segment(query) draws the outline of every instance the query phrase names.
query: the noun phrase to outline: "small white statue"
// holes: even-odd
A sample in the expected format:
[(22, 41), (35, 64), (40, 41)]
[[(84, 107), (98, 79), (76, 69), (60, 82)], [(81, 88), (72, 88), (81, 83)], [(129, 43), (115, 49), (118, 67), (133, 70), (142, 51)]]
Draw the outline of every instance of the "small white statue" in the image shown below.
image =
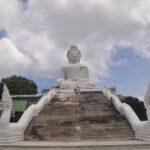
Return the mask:
[(2, 103), (3, 111), (0, 119), (0, 123), (3, 124), (9, 124), (11, 115), (12, 103), (12, 99), (9, 93), (9, 91), (6, 85), (4, 83), (3, 90), (2, 99)]
[(94, 84), (90, 83), (89, 80), (89, 72), (88, 68), (84, 65), (80, 64), (81, 54), (80, 50), (75, 46), (71, 46), (69, 51), (67, 52), (68, 64), (65, 66), (61, 68), (61, 80), (58, 80), (57, 85), (58, 85), (62, 88), (69, 89), (75, 89), (76, 87), (80, 87), (82, 89), (89, 89), (94, 88)]
[(144, 101), (144, 105), (146, 109), (148, 119), (150, 122), (150, 85), (149, 83), (147, 90), (145, 94)]

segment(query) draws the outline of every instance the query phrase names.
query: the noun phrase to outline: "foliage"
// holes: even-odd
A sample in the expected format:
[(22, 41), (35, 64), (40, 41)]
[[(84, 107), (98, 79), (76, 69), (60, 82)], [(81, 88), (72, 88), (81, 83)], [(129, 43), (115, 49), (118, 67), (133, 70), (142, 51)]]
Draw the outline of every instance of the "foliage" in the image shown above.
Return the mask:
[(37, 94), (37, 87), (36, 83), (35, 83), (31, 80), (24, 77), (20, 76), (13, 75), (13, 76), (6, 78), (2, 79), (2, 83), (1, 84), (5, 83), (7, 86), (11, 95), (26, 95), (33, 94)]
[(138, 116), (140, 120), (147, 120), (146, 110), (144, 104), (144, 102), (139, 100), (139, 99), (129, 96), (127, 98), (126, 96), (124, 102), (130, 105), (131, 107), (137, 115)]
[(2, 99), (3, 87), (2, 81), (0, 84), (0, 99)]

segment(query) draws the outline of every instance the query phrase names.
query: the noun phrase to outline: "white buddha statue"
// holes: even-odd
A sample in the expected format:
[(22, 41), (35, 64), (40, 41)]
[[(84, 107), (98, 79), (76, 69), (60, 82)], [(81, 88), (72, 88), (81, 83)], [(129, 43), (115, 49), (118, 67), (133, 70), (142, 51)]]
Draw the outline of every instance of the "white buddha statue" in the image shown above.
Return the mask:
[(57, 83), (57, 85), (59, 85), (61, 89), (76, 89), (74, 88), (79, 87), (81, 89), (89, 89), (94, 88), (94, 84), (90, 83), (89, 80), (89, 71), (87, 67), (81, 64), (80, 63), (81, 54), (80, 50), (78, 50), (76, 46), (71, 46), (69, 51), (67, 53), (68, 63), (69, 64), (61, 68), (61, 78)]

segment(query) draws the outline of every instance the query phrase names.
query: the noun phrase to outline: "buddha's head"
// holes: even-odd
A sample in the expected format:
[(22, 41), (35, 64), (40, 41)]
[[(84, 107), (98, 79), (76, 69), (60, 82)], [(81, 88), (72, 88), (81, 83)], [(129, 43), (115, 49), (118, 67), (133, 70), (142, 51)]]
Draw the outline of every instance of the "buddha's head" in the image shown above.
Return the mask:
[(69, 51), (67, 53), (68, 62), (72, 64), (79, 63), (80, 62), (81, 54), (80, 50), (77, 50), (79, 49), (75, 46), (71, 46)]

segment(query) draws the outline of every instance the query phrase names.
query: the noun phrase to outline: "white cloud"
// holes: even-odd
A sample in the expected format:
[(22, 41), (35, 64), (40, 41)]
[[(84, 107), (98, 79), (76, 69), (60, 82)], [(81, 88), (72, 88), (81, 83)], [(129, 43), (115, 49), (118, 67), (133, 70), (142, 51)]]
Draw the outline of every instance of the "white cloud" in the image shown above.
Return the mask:
[(18, 18), (20, 19), (20, 17), (22, 10), (21, 3), (17, 0), (1, 0), (0, 3), (0, 26), (3, 27), (11, 27), (9, 26), (13, 24), (13, 26), (15, 22), (16, 24), (16, 21), (19, 21)]
[(26, 68), (31, 72), (43, 76), (48, 76), (52, 77), (57, 75), (60, 67), (66, 60), (65, 55), (70, 45), (75, 44), (81, 49), (83, 57), (82, 61), (89, 66), (92, 78), (97, 79), (108, 74), (109, 70), (109, 64), (111, 61), (111, 57), (116, 51), (116, 46), (132, 47), (135, 52), (145, 57), (150, 58), (150, 46), (149, 42), (150, 34), (150, 5), (148, 0), (97, 0), (29, 0), (27, 9), (25, 11), (18, 0), (7, 0), (5, 1), (0, 1), (0, 21), (1, 19), (0, 26), (6, 27), (10, 38), (17, 46), (19, 52), (27, 56), (31, 61), (30, 67)]
[(15, 74), (22, 71), (23, 72), (25, 71), (30, 64), (30, 59), (16, 49), (16, 48), (11, 41), (7, 38), (2, 38), (4, 39), (0, 40), (0, 78), (4, 77), (5, 76), (9, 76), (11, 74)]

